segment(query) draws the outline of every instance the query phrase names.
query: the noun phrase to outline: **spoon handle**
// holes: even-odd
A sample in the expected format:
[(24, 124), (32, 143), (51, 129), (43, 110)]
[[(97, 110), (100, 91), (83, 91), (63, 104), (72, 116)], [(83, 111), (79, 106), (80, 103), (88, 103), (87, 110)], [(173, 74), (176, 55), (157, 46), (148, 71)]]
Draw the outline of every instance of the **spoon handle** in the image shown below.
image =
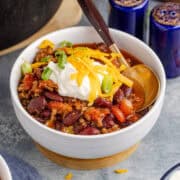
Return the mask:
[(79, 3), (84, 13), (94, 27), (102, 38), (107, 45), (110, 46), (114, 43), (111, 37), (110, 37), (108, 28), (103, 19), (103, 18), (98, 11), (94, 4), (91, 0), (78, 0)]
[(110, 48), (112, 52), (116, 52), (120, 54), (121, 55), (119, 60), (121, 64), (124, 64), (125, 66), (129, 67), (129, 65), (125, 59), (117, 46), (114, 42), (111, 36), (110, 35), (108, 27), (103, 19), (103, 18), (93, 3), (92, 0), (78, 0), (79, 3), (84, 13), (91, 23), (101, 37), (105, 43)]

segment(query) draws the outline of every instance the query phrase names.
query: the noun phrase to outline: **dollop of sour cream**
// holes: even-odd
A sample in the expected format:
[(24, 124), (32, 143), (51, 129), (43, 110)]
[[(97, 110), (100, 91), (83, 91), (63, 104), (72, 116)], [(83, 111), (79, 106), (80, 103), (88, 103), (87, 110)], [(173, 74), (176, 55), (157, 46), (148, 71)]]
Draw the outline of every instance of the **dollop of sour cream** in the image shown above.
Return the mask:
[[(71, 74), (76, 73), (77, 71), (71, 63), (67, 62), (64, 69), (60, 69), (57, 65), (57, 64), (51, 61), (48, 65), (47, 67), (48, 67), (52, 70), (52, 74), (51, 74), (49, 79), (50, 79), (58, 85), (58, 93), (63, 96), (65, 96), (77, 98), (83, 100), (88, 100), (89, 94), (91, 89), (90, 84), (90, 82), (88, 76), (85, 76), (83, 80), (81, 85), (79, 87), (76, 81), (71, 79)], [(103, 77), (101, 74), (97, 74), (98, 77), (100, 81), (101, 84), (102, 82)], [(96, 63), (99, 64), (100, 66), (100, 63)]]
[(180, 170), (177, 170), (174, 172), (173, 173), (170, 177), (169, 180), (180, 180)]

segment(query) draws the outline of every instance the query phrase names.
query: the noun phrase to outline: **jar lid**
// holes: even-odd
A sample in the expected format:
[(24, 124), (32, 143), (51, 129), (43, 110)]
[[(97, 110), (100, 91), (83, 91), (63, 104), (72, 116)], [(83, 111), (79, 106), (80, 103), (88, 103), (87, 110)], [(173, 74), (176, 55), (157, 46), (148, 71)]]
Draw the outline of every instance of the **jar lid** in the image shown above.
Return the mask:
[(152, 15), (156, 22), (161, 23), (159, 24), (174, 26), (179, 26), (180, 24), (180, 3), (176, 3), (168, 2), (169, 3), (164, 3), (155, 7), (152, 12)]
[(137, 6), (144, 2), (144, 0), (114, 0), (114, 2), (118, 5), (126, 7), (130, 7)]

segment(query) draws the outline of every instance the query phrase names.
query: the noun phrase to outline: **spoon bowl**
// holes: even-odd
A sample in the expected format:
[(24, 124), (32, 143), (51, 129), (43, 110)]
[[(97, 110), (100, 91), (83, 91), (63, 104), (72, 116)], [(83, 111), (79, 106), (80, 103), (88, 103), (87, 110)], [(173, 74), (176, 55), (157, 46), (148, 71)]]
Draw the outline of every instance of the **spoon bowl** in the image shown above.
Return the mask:
[(141, 98), (143, 93), (144, 96), (144, 101), (136, 107), (136, 111), (140, 111), (150, 106), (156, 99), (159, 89), (159, 81), (157, 77), (153, 71), (150, 68), (143, 64), (139, 64), (129, 68), (123, 72), (124, 75), (133, 80), (134, 83), (133, 88), (136, 95)]

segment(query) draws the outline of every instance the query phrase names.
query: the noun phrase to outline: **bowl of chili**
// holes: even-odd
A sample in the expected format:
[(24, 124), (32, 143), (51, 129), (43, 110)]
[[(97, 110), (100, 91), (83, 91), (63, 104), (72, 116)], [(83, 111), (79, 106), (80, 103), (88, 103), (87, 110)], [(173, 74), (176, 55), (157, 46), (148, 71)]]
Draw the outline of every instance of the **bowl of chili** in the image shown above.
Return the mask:
[(92, 27), (73, 27), (51, 33), (42, 37), (33, 43), (24, 50), (17, 59), (12, 69), (10, 77), (10, 88), (13, 105), (18, 119), (25, 130), (34, 140), (44, 147), (54, 152), (65, 156), (84, 159), (94, 158), (98, 158), (112, 155), (125, 150), (142, 140), (150, 131), (159, 117), (163, 103), (166, 82), (164, 70), (160, 61), (156, 55), (146, 44), (134, 37), (118, 30), (110, 29), (110, 32), (125, 57), (131, 66), (141, 63), (143, 63), (152, 69), (157, 75), (160, 81), (160, 88), (156, 102), (149, 108), (142, 112), (136, 112), (135, 110), (138, 103), (142, 103), (143, 95), (138, 95), (133, 91), (132, 84), (132, 80), (126, 78), (123, 74), (124, 67), (118, 63), (118, 54), (112, 53), (102, 41), (98, 35)]

